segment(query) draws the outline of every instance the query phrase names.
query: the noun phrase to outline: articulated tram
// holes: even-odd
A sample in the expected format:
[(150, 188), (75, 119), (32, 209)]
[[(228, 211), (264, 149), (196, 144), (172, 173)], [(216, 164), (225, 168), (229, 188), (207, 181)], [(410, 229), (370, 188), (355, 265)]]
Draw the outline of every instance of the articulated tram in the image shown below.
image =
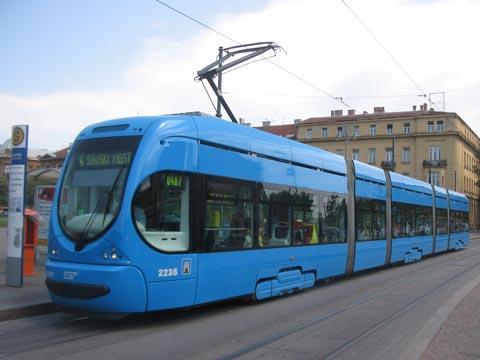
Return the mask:
[(464, 248), (468, 245), (468, 200), (464, 195), (356, 161), (346, 161), (343, 157), (297, 142), (199, 113), (117, 119), (88, 126), (76, 138), (63, 168), (52, 209), (46, 284), (54, 303), (63, 308), (100, 314), (125, 314), (192, 306), (237, 297), (251, 296), (260, 300), (311, 287), (320, 280), (396, 263), (415, 262), (426, 256)]

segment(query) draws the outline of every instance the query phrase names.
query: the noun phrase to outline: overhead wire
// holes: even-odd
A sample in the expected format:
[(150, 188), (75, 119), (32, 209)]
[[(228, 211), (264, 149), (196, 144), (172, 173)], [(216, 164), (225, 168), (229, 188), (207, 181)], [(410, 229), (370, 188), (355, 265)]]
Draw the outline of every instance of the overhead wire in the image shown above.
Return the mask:
[(415, 86), (419, 89), (423, 96), (428, 97), (429, 102), (435, 107), (435, 104), (427, 94), (426, 92), (418, 83), (407, 71), (400, 63), (380, 40), (366, 24), (356, 13), (346, 2), (345, 0), (340, 0), (341, 2), (359, 22), (377, 43), (386, 53), (390, 58), (400, 69)]
[[(307, 85), (329, 97), (330, 98), (339, 102), (351, 110), (353, 108), (343, 100), (343, 97), (336, 97), (315, 85), (301, 76), (274, 62), (267, 58), (263, 58), (273, 65), (286, 73)], [(181, 11), (161, 0), (153, 0), (161, 5), (190, 20), (207, 29), (228, 40), (238, 45), (241, 45), (241, 43), (232, 38), (224, 33), (223, 33), (208, 25)]]

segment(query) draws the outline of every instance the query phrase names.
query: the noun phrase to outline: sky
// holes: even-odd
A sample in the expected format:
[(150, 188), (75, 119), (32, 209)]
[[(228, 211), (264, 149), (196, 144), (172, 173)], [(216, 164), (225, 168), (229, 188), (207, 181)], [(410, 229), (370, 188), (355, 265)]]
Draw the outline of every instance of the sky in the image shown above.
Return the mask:
[[(266, 119), (275, 124), (291, 123), (296, 119), (330, 115), (330, 110), (349, 108), (324, 94), (343, 98), (344, 102), (358, 112), (372, 112), (374, 106), (384, 106), (386, 111), (406, 111), (426, 101), (419, 94), (445, 92), (445, 102), (442, 94), (433, 94), (432, 99), (439, 110), (456, 112), (480, 135), (478, 100), (480, 96), (480, 49), (478, 45), (480, 0), (345, 0), (407, 73), (397, 65), (352, 14), (341, 0), (245, 0), (241, 1), (193, 0), (164, 0), (169, 4), (240, 43), (273, 41), (285, 48), (271, 60), (306, 81), (309, 85), (266, 61), (259, 61), (224, 75), (224, 93), (235, 115), (257, 125)], [(0, 0), (0, 143), (9, 138), (12, 124), (29, 124), (31, 147), (57, 150), (69, 145), (82, 128), (93, 123), (113, 118), (142, 115), (153, 115), (192, 111), (215, 113), (202, 85), (194, 80), (197, 71), (215, 59), (218, 47), (236, 45), (229, 40), (181, 16), (154, 0), (84, 0), (80, 1), (42, 0)]]

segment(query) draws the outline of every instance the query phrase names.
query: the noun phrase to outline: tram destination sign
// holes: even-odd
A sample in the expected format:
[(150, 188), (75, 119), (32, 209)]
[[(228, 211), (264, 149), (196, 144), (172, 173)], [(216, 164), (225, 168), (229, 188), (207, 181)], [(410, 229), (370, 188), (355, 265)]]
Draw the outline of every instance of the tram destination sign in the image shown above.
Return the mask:
[(78, 168), (107, 168), (114, 167), (127, 166), (131, 163), (132, 153), (127, 151), (121, 151), (119, 152), (103, 152), (87, 153), (83, 153), (78, 156)]

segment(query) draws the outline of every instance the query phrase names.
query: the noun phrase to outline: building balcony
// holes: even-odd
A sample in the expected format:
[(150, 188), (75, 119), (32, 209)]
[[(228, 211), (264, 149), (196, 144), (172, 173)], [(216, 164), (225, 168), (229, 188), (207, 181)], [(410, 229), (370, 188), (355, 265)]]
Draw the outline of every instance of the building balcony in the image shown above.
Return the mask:
[(391, 160), (389, 161), (382, 161), (381, 166), (383, 169), (388, 170), (394, 170), (396, 165), (395, 163), (396, 162)]
[(447, 167), (447, 161), (445, 160), (423, 160), (423, 167), (426, 168), (443, 168)]

